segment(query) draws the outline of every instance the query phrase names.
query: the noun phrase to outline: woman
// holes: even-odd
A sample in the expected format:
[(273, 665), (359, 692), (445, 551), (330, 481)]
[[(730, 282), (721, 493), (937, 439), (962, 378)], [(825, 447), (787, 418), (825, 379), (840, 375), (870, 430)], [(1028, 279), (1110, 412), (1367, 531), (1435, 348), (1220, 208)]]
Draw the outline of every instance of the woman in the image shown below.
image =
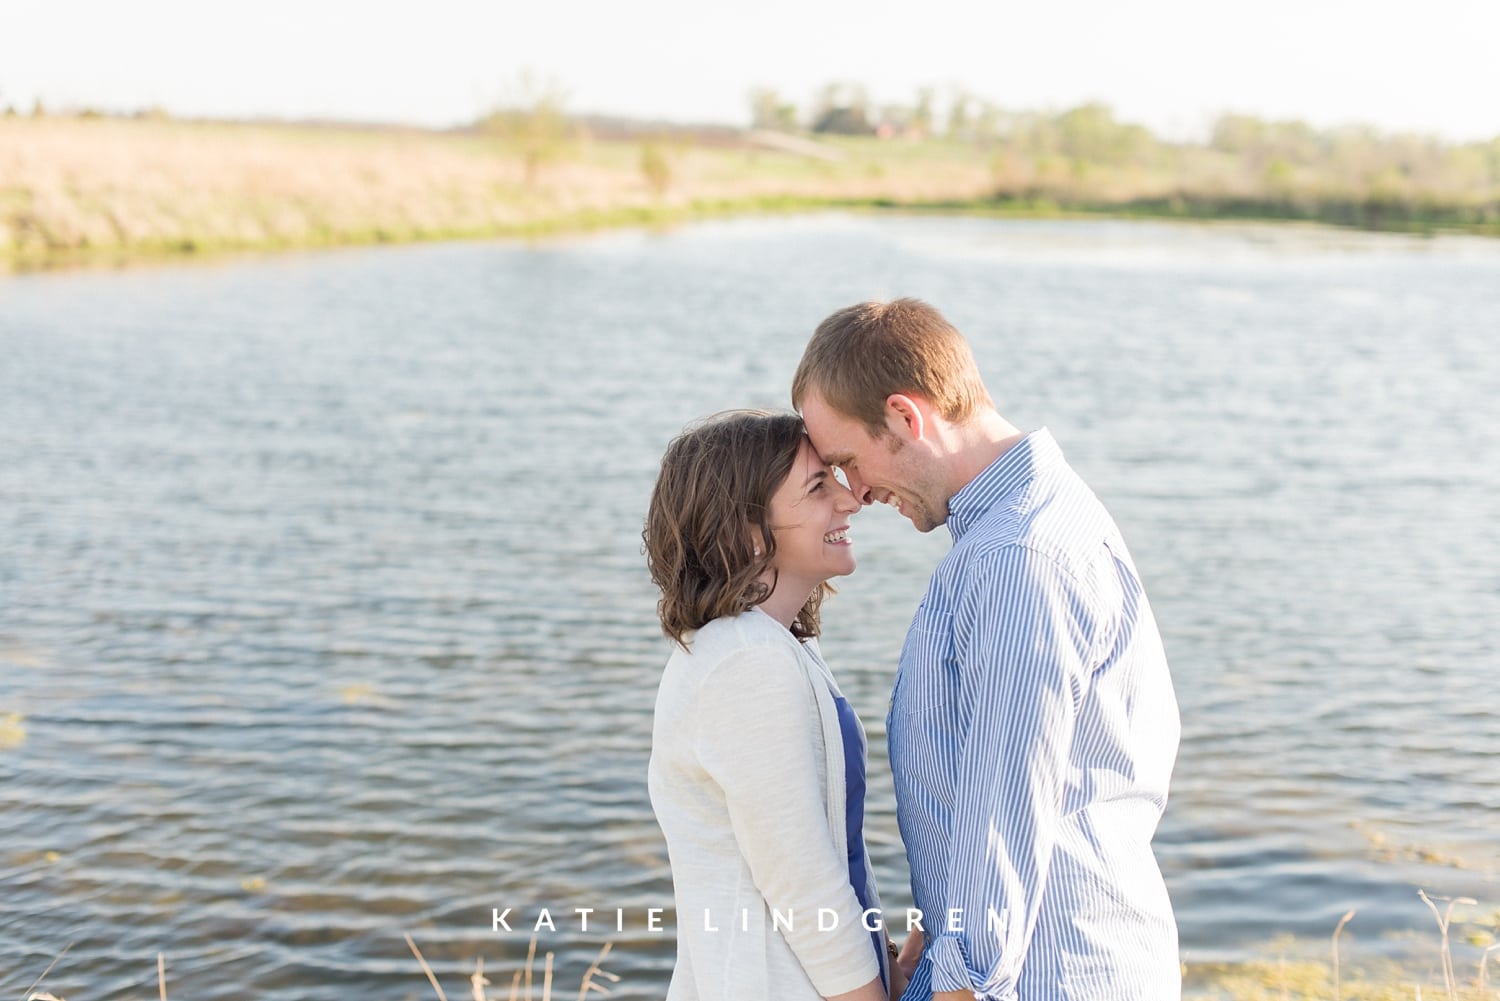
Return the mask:
[(643, 533), (649, 570), (662, 595), (658, 608), (663, 630), (678, 646), (665, 667), (656, 705), (649, 776), (650, 797), (669, 849), (677, 909), (678, 954), (667, 1000), (886, 1001), (891, 967), (878, 913), (879, 903), (862, 836), (865, 748), (863, 730), (818, 652), (819, 608), (831, 578), (855, 569), (847, 521), (861, 506), (814, 452), (796, 415), (741, 411), (717, 415), (673, 440), (663, 460)]

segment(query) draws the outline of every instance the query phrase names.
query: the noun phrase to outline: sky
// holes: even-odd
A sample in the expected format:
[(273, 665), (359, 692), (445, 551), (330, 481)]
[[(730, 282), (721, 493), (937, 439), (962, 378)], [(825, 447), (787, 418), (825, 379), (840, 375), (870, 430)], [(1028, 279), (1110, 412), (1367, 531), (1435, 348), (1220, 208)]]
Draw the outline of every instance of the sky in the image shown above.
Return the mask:
[(1255, 0), (932, 0), (898, 3), (881, 0), (553, 0), (545, 3), (348, 0), (0, 0), (0, 106), (127, 111), (156, 106), (183, 117), (333, 118), (446, 126), (464, 123), (538, 82), (562, 92), (567, 110), (686, 122), (748, 123), (752, 88), (770, 88), (805, 108), (828, 82), (862, 83), (875, 103), (911, 103), (920, 87), (934, 87), (940, 101), (962, 89), (1009, 110), (1058, 111), (1090, 101), (1107, 102), (1120, 117), (1172, 138), (1200, 138), (1223, 111), (1304, 120), (1319, 127), (1364, 123), (1388, 132), (1420, 132), (1462, 141), (1500, 137), (1500, 0)]

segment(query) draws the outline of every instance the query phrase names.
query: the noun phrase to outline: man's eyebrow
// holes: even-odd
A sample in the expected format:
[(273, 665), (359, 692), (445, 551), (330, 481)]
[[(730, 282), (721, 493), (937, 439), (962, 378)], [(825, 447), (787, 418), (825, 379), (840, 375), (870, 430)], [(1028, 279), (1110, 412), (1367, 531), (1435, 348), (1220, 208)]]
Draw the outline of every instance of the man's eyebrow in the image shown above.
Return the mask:
[(834, 453), (823, 456), (823, 461), (830, 466), (841, 466), (847, 464), (852, 461), (852, 454), (846, 453)]

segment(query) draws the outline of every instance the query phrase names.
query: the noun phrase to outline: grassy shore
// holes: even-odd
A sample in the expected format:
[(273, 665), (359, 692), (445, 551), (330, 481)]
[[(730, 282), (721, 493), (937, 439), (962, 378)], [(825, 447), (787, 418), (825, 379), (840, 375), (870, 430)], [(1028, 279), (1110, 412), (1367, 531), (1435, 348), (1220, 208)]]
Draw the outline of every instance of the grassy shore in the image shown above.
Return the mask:
[[(833, 161), (748, 145), (724, 147), (570, 138), (528, 172), (526, 151), (485, 135), (408, 130), (99, 119), (0, 119), (0, 266), (25, 267), (94, 259), (513, 235), (524, 236), (625, 224), (646, 224), (728, 213), (802, 209), (825, 205), (982, 198), (989, 179), (983, 163), (939, 149), (892, 164), (856, 150)], [(659, 164), (655, 174), (644, 166), (654, 156)]]
[[(1325, 961), (1287, 958), (1284, 954), (1273, 960), (1231, 964), (1196, 964), (1185, 967), (1183, 1001), (1424, 1001), (1493, 1001), (1498, 996), (1494, 978), (1483, 969), (1450, 974), (1441, 969), (1415, 973), (1389, 963), (1379, 968), (1348, 968)], [(583, 973), (555, 969), (553, 952), (540, 953), (533, 937), (524, 962), (515, 961), (490, 966), (488, 977), (483, 955), (470, 957), (462, 964), (473, 971), (463, 978), (474, 1001), (516, 1001), (574, 996), (573, 988), (562, 985), (578, 980), (577, 998), (611, 995), (623, 977), (602, 967), (613, 946), (607, 941)], [(410, 934), (404, 938), (437, 1001), (447, 1001), (449, 993)], [(24, 1001), (68, 1001), (66, 997), (41, 989), (53, 967), (46, 967), (22, 996)], [(168, 997), (167, 956), (157, 954), (158, 994), (163, 999)], [(455, 997), (463, 996), (465, 987), (450, 975), (448, 985)], [(411, 981), (420, 982), (415, 969)]]
[[(1433, 939), (1419, 942), (1426, 961), (1413, 954), (1403, 962), (1383, 958), (1371, 966), (1346, 930), (1357, 914), (1351, 910), (1338, 921), (1327, 940), (1316, 942), (1285, 937), (1264, 947), (1259, 958), (1244, 962), (1184, 964), (1183, 1001), (1421, 1001), (1425, 998), (1452, 1001), (1493, 1001), (1500, 996), (1500, 910), (1488, 913), (1474, 898), (1431, 898), (1421, 890), (1417, 895), (1432, 913), (1437, 926)], [(550, 999), (561, 972), (554, 967), (555, 954), (532, 935), (521, 963), (516, 956), (501, 957), (486, 976), (485, 956), (444, 948), (450, 979), (453, 961), (474, 971), (465, 977), (473, 1001)], [(581, 976), (577, 997), (609, 994), (622, 976), (603, 968), (615, 944), (606, 940)], [(448, 997), (437, 974), (410, 933), (402, 937), (439, 1001)], [(71, 949), (70, 942), (23, 993), (24, 1001), (66, 1001), (63, 997), (36, 990)], [(157, 954), (157, 973), (160, 998), (167, 998), (167, 957)], [(1464, 945), (1462, 957), (1455, 954), (1454, 944)]]
[(1500, 143), (1458, 148), (1387, 141), (1359, 148), (1327, 144), (1301, 149), (1169, 145), (1147, 139), (1123, 149), (1033, 138), (1008, 142), (789, 136), (737, 132), (599, 137), (573, 126), (540, 144), (513, 135), (407, 129), (192, 122), (156, 118), (0, 117), (0, 269), (215, 252), (500, 236), (525, 236), (619, 225), (645, 225), (727, 214), (834, 208), (893, 208), (1017, 216), (1104, 215), (1141, 217), (1293, 219), (1406, 231), (1456, 230), (1500, 236)]

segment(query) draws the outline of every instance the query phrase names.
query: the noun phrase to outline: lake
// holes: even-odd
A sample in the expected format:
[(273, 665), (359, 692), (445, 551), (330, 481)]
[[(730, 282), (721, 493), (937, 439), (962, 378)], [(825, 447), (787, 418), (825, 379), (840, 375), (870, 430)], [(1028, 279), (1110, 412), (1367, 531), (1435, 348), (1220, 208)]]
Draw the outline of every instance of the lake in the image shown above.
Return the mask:
[[(782, 406), (804, 341), (825, 314), (861, 299), (916, 295), (937, 304), (970, 338), (1000, 411), (1019, 427), (1048, 427), (1124, 529), (1163, 628), (1185, 726), (1170, 803), (1156, 842), (1190, 964), (1265, 956), (1276, 935), (1306, 938), (1319, 951), (1346, 910), (1345, 955), (1436, 957), (1436, 926), (1416, 890), (1480, 901), (1459, 911), (1467, 936), (1500, 908), (1500, 655), (1500, 242), (1362, 234), (1314, 228), (834, 216), (727, 222), (545, 242), (441, 244), (0, 278), (0, 994), (17, 997), (71, 943), (43, 986), (66, 998), (155, 998), (158, 951), (174, 997), (308, 1001), (434, 997), (401, 933), (410, 933), (454, 997), (480, 955), (494, 995), (506, 996), (543, 906), (557, 926), (538, 935), (567, 997), (606, 941), (619, 999), (661, 997), (674, 953), (669, 868), (645, 789), (652, 703), (667, 644), (658, 631), (638, 533), (664, 444), (691, 419), (731, 406)], [(889, 911), (910, 903), (883, 748), (885, 706), (903, 633), (948, 532), (920, 536), (882, 507), (853, 519), (860, 570), (825, 607), (824, 651), (871, 732), (869, 842)]]

